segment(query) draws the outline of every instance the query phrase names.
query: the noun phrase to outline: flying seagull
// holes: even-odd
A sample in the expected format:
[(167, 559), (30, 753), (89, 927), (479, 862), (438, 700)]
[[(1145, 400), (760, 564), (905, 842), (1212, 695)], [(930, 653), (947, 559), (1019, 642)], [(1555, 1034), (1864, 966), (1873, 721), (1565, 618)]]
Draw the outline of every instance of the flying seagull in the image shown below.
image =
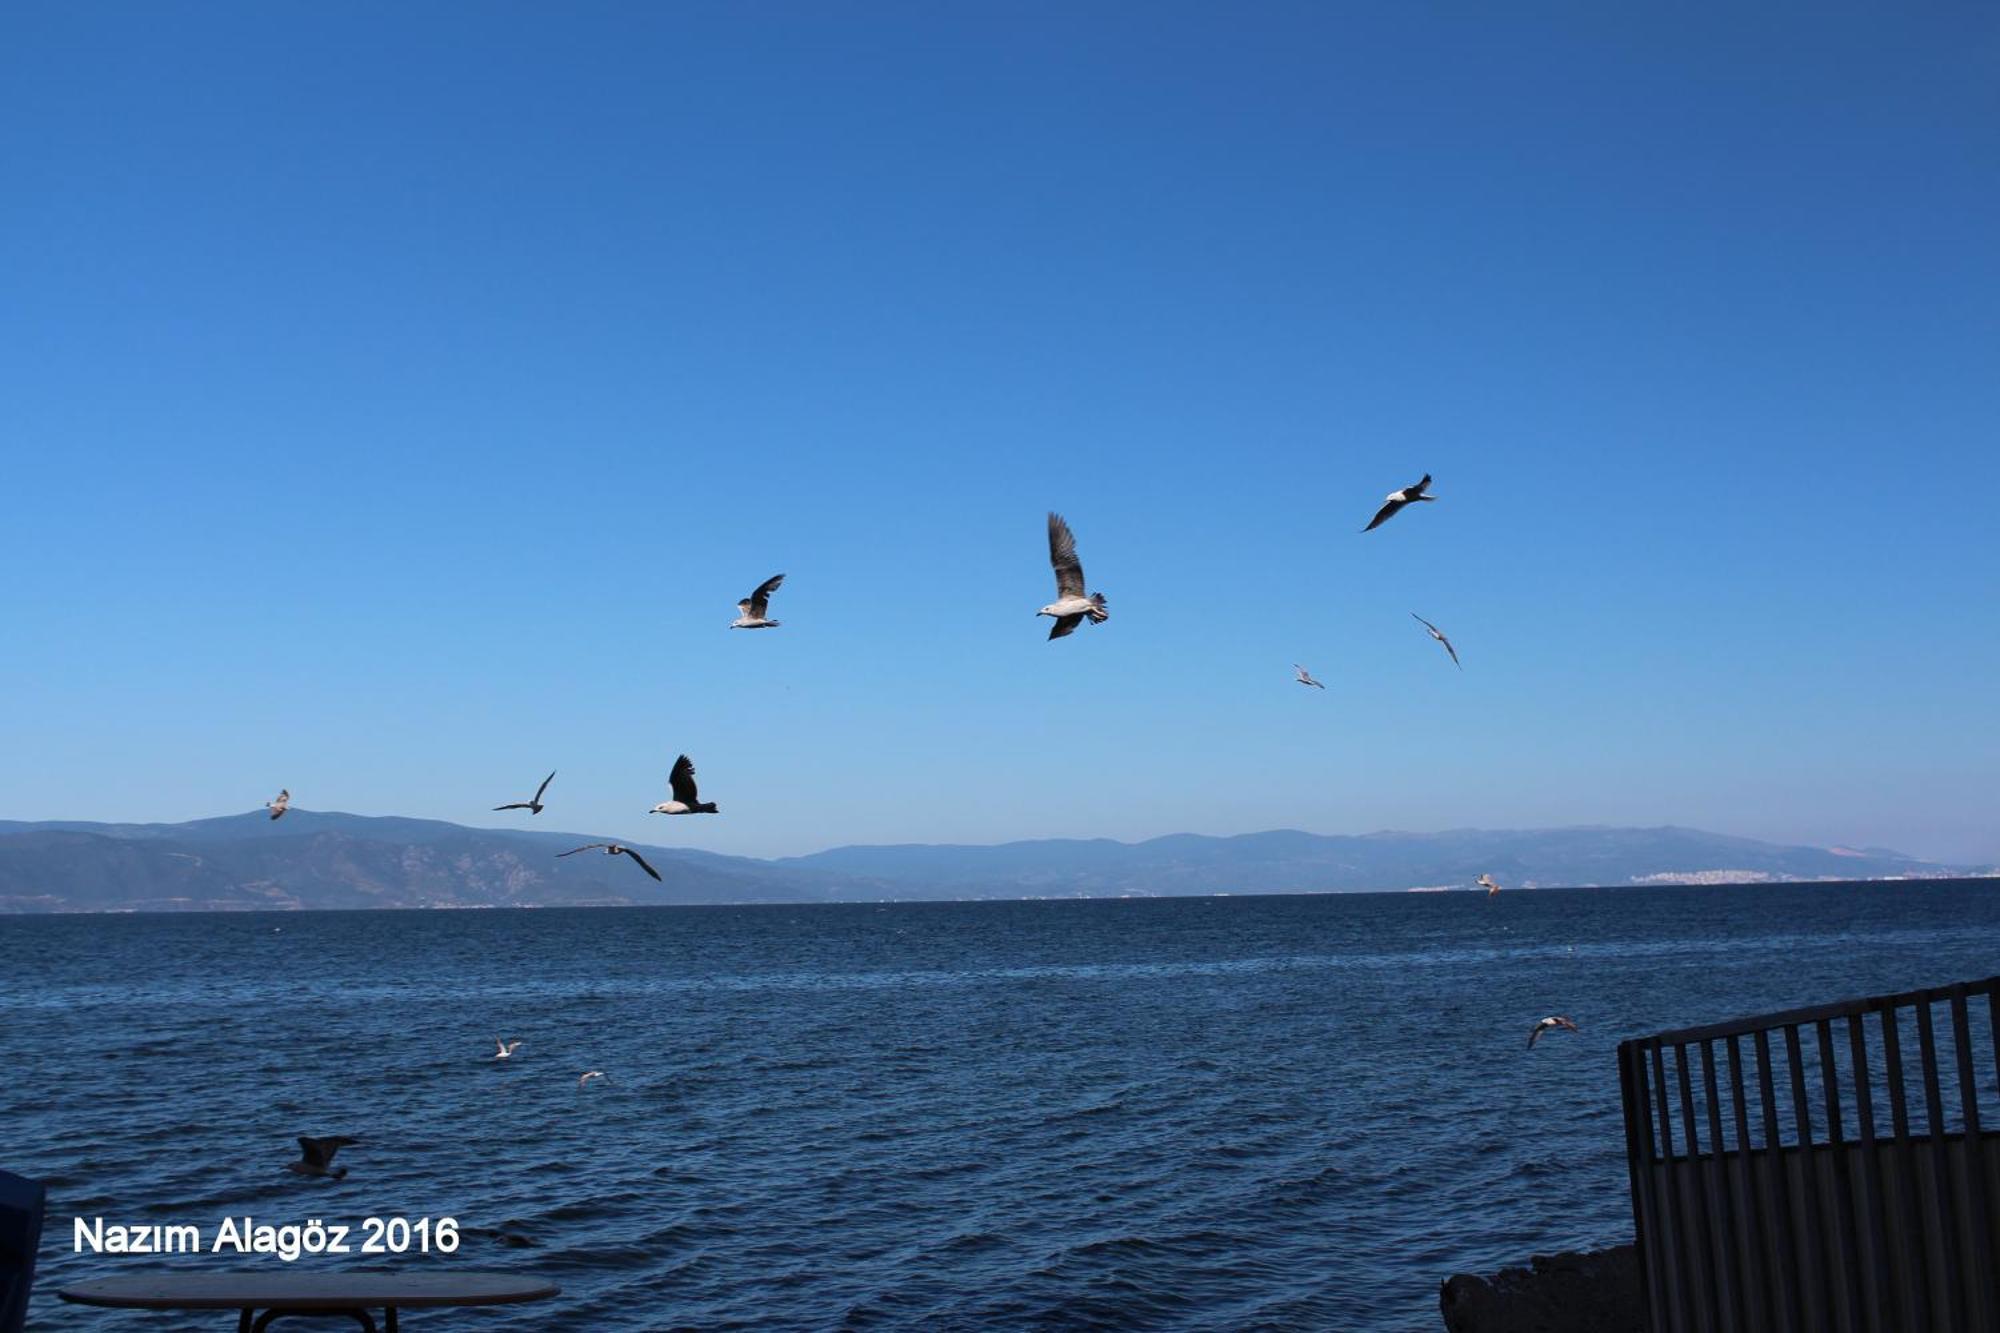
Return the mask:
[(1412, 612), (1413, 618), (1417, 618), (1430, 635), (1443, 646), (1450, 656), (1455, 665), (1462, 669), (1462, 665), (1451, 642), (1435, 625)]
[(656, 805), (648, 813), (671, 815), (720, 813), (718, 807), (714, 802), (701, 802), (698, 798), (694, 765), (685, 753), (678, 758), (668, 776), (673, 799)]
[(729, 627), (749, 629), (778, 627), (781, 622), (766, 617), (770, 595), (783, 583), (785, 575), (781, 573), (765, 581), (747, 598), (737, 603), (740, 615)]
[(523, 1042), (519, 1039), (509, 1042), (496, 1037), (496, 1052), (493, 1058), (497, 1060), (506, 1060), (512, 1058), (515, 1052)]
[(1431, 476), (1427, 472), (1418, 483), (1390, 493), (1384, 504), (1362, 532), (1370, 531), (1381, 525), (1410, 503), (1435, 501), (1436, 497), (1425, 493), (1431, 483)]
[(1532, 1030), (1528, 1039), (1527, 1046), (1530, 1050), (1542, 1033), (1556, 1030), (1579, 1031), (1578, 1027), (1570, 1018), (1563, 1016), (1548, 1016), (1539, 1021)]
[(1084, 574), (1076, 551), (1073, 535), (1066, 521), (1058, 514), (1050, 512), (1048, 516), (1048, 532), (1051, 563), (1055, 574), (1058, 593), (1057, 600), (1042, 608), (1035, 614), (1051, 616), (1055, 621), (1048, 636), (1050, 640), (1070, 635), (1086, 617), (1094, 624), (1108, 620), (1105, 599), (1101, 593), (1086, 594)]
[(506, 804), (492, 808), (496, 811), (519, 809), (528, 809), (532, 815), (538, 815), (544, 807), (540, 799), (555, 775), (553, 770), (538, 788), (536, 793), (529, 801)]
[(1297, 676), (1297, 682), (1303, 685), (1318, 688), (1324, 690), (1325, 686), (1314, 678), (1303, 665), (1294, 663)]
[(301, 1136), (297, 1139), (302, 1155), (299, 1160), (288, 1163), (286, 1169), (299, 1174), (319, 1177), (344, 1178), (348, 1173), (346, 1168), (332, 1168), (331, 1163), (339, 1148), (357, 1144), (358, 1140), (344, 1136), (318, 1138)]
[(287, 811), (290, 799), (288, 789), (283, 789), (273, 801), (267, 803), (266, 808), (270, 811), (269, 818), (275, 820), (283, 816)]
[(1485, 888), (1489, 897), (1500, 892), (1501, 886), (1487, 873), (1482, 873), (1476, 881), (1476, 886)]
[(584, 1073), (579, 1077), (578, 1084), (579, 1088), (585, 1087), (592, 1079), (607, 1079), (603, 1071), (592, 1070)]
[(657, 881), (662, 877), (635, 849), (614, 843), (599, 843), (586, 845), (558, 855), (558, 859), (586, 851), (601, 850), (608, 855), (627, 855), (634, 861), (648, 874)]

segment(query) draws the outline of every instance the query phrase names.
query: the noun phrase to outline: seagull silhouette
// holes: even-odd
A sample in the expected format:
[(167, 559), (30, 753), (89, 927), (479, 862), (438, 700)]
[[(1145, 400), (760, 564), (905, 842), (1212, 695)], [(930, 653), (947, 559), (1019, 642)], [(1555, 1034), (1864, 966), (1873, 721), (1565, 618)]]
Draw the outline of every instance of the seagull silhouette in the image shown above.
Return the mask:
[(1481, 873), (1476, 882), (1477, 886), (1485, 888), (1489, 897), (1498, 893), (1502, 887), (1487, 873)]
[(662, 880), (660, 875), (635, 849), (614, 843), (599, 843), (585, 845), (557, 855), (558, 859), (591, 850), (600, 850), (609, 855), (626, 855), (639, 865), (647, 874), (657, 881)]
[(1425, 493), (1433, 480), (1427, 472), (1418, 483), (1390, 493), (1386, 498), (1386, 502), (1362, 531), (1367, 532), (1381, 525), (1410, 503), (1435, 501), (1437, 497)]
[(1443, 646), (1450, 656), (1455, 665), (1462, 669), (1462, 665), (1454, 648), (1449, 639), (1435, 625), (1412, 612), (1413, 617), (1419, 621), (1430, 635)]
[(532, 815), (538, 815), (544, 807), (540, 799), (556, 774), (553, 770), (538, 788), (536, 793), (529, 801), (506, 804), (492, 808), (496, 811), (519, 809), (528, 809)]
[(1070, 635), (1086, 617), (1094, 624), (1108, 619), (1105, 599), (1101, 593), (1086, 593), (1084, 575), (1069, 526), (1059, 513), (1049, 512), (1048, 517), (1048, 533), (1051, 564), (1055, 575), (1058, 594), (1057, 600), (1041, 608), (1035, 615), (1053, 617), (1055, 621), (1048, 636), (1050, 640)]
[(783, 582), (785, 575), (781, 573), (765, 581), (747, 598), (737, 603), (740, 615), (729, 627), (749, 629), (778, 627), (781, 622), (767, 618), (768, 603), (771, 595)]
[(1579, 1031), (1578, 1026), (1566, 1016), (1549, 1016), (1540, 1020), (1531, 1031), (1526, 1045), (1530, 1050), (1542, 1033), (1558, 1030), (1574, 1032)]
[(513, 1057), (516, 1051), (523, 1043), (520, 1039), (509, 1042), (496, 1037), (496, 1052), (492, 1059), (499, 1060), (507, 1060)]
[(267, 803), (266, 807), (270, 812), (269, 817), (272, 821), (281, 817), (287, 812), (290, 798), (288, 789), (283, 789), (273, 801)]
[(685, 753), (677, 758), (669, 776), (672, 799), (654, 806), (648, 813), (671, 815), (720, 813), (718, 806), (712, 802), (701, 802), (698, 797), (694, 765)]
[(1294, 663), (1297, 676), (1297, 682), (1303, 685), (1325, 690), (1325, 686), (1314, 678), (1303, 665)]
[(344, 1135), (320, 1138), (300, 1136), (297, 1140), (301, 1150), (301, 1159), (287, 1164), (287, 1170), (304, 1175), (337, 1179), (344, 1178), (348, 1173), (346, 1168), (332, 1168), (331, 1163), (339, 1148), (357, 1144), (358, 1140)]

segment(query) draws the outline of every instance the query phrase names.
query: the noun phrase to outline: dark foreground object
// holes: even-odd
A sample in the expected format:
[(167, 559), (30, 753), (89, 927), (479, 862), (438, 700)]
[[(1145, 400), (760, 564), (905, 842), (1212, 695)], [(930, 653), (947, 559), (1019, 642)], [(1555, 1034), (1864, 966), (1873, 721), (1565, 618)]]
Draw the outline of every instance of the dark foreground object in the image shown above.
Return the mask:
[(2000, 1099), (1991, 1090), (2000, 1067), (2000, 976), (1986, 980), (1834, 1004), (1628, 1040), (1619, 1048), (1638, 1253), (1654, 1333), (1846, 1333), (1879, 1329), (1984, 1332), (2000, 1328), (2000, 1132)]
[(1627, 1245), (1601, 1251), (1532, 1257), (1529, 1267), (1506, 1268), (1490, 1279), (1468, 1275), (1455, 1275), (1441, 1284), (1440, 1307), (1448, 1333), (1644, 1333), (1643, 1298), (1634, 1245)]
[(24, 1328), (28, 1298), (33, 1279), (46, 1199), (44, 1187), (37, 1181), (0, 1170), (0, 1333), (19, 1333)]
[(68, 1286), (58, 1293), (65, 1302), (139, 1310), (238, 1310), (238, 1330), (260, 1332), (275, 1320), (294, 1315), (346, 1315), (371, 1333), (377, 1328), (370, 1310), (384, 1310), (383, 1330), (392, 1333), (398, 1328), (397, 1310), (453, 1306), (507, 1304), (555, 1296), (560, 1288), (544, 1280), (495, 1273), (447, 1272), (424, 1273), (162, 1273), (113, 1277)]

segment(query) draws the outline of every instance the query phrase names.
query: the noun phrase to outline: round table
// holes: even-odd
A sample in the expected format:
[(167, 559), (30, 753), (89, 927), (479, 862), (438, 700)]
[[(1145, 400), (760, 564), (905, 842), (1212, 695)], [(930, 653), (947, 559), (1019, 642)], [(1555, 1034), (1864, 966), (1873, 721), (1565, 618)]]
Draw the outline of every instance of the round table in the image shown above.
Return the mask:
[(238, 1333), (260, 1333), (274, 1320), (288, 1316), (347, 1315), (371, 1333), (378, 1328), (370, 1311), (380, 1308), (385, 1314), (384, 1333), (396, 1333), (398, 1309), (509, 1304), (557, 1296), (560, 1287), (545, 1280), (492, 1272), (444, 1271), (430, 1273), (338, 1272), (153, 1273), (109, 1277), (65, 1287), (57, 1293), (63, 1301), (101, 1307), (149, 1310), (238, 1309)]

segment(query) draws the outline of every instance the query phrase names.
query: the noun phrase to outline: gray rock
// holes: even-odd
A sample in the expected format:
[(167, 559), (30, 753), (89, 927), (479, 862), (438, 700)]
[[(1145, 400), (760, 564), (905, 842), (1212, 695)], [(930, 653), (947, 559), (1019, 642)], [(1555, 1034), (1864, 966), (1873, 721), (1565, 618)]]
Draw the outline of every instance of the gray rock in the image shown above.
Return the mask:
[(1645, 1333), (1644, 1304), (1634, 1246), (1626, 1245), (1601, 1251), (1532, 1257), (1528, 1267), (1510, 1267), (1490, 1278), (1457, 1274), (1441, 1284), (1440, 1307), (1448, 1333)]

